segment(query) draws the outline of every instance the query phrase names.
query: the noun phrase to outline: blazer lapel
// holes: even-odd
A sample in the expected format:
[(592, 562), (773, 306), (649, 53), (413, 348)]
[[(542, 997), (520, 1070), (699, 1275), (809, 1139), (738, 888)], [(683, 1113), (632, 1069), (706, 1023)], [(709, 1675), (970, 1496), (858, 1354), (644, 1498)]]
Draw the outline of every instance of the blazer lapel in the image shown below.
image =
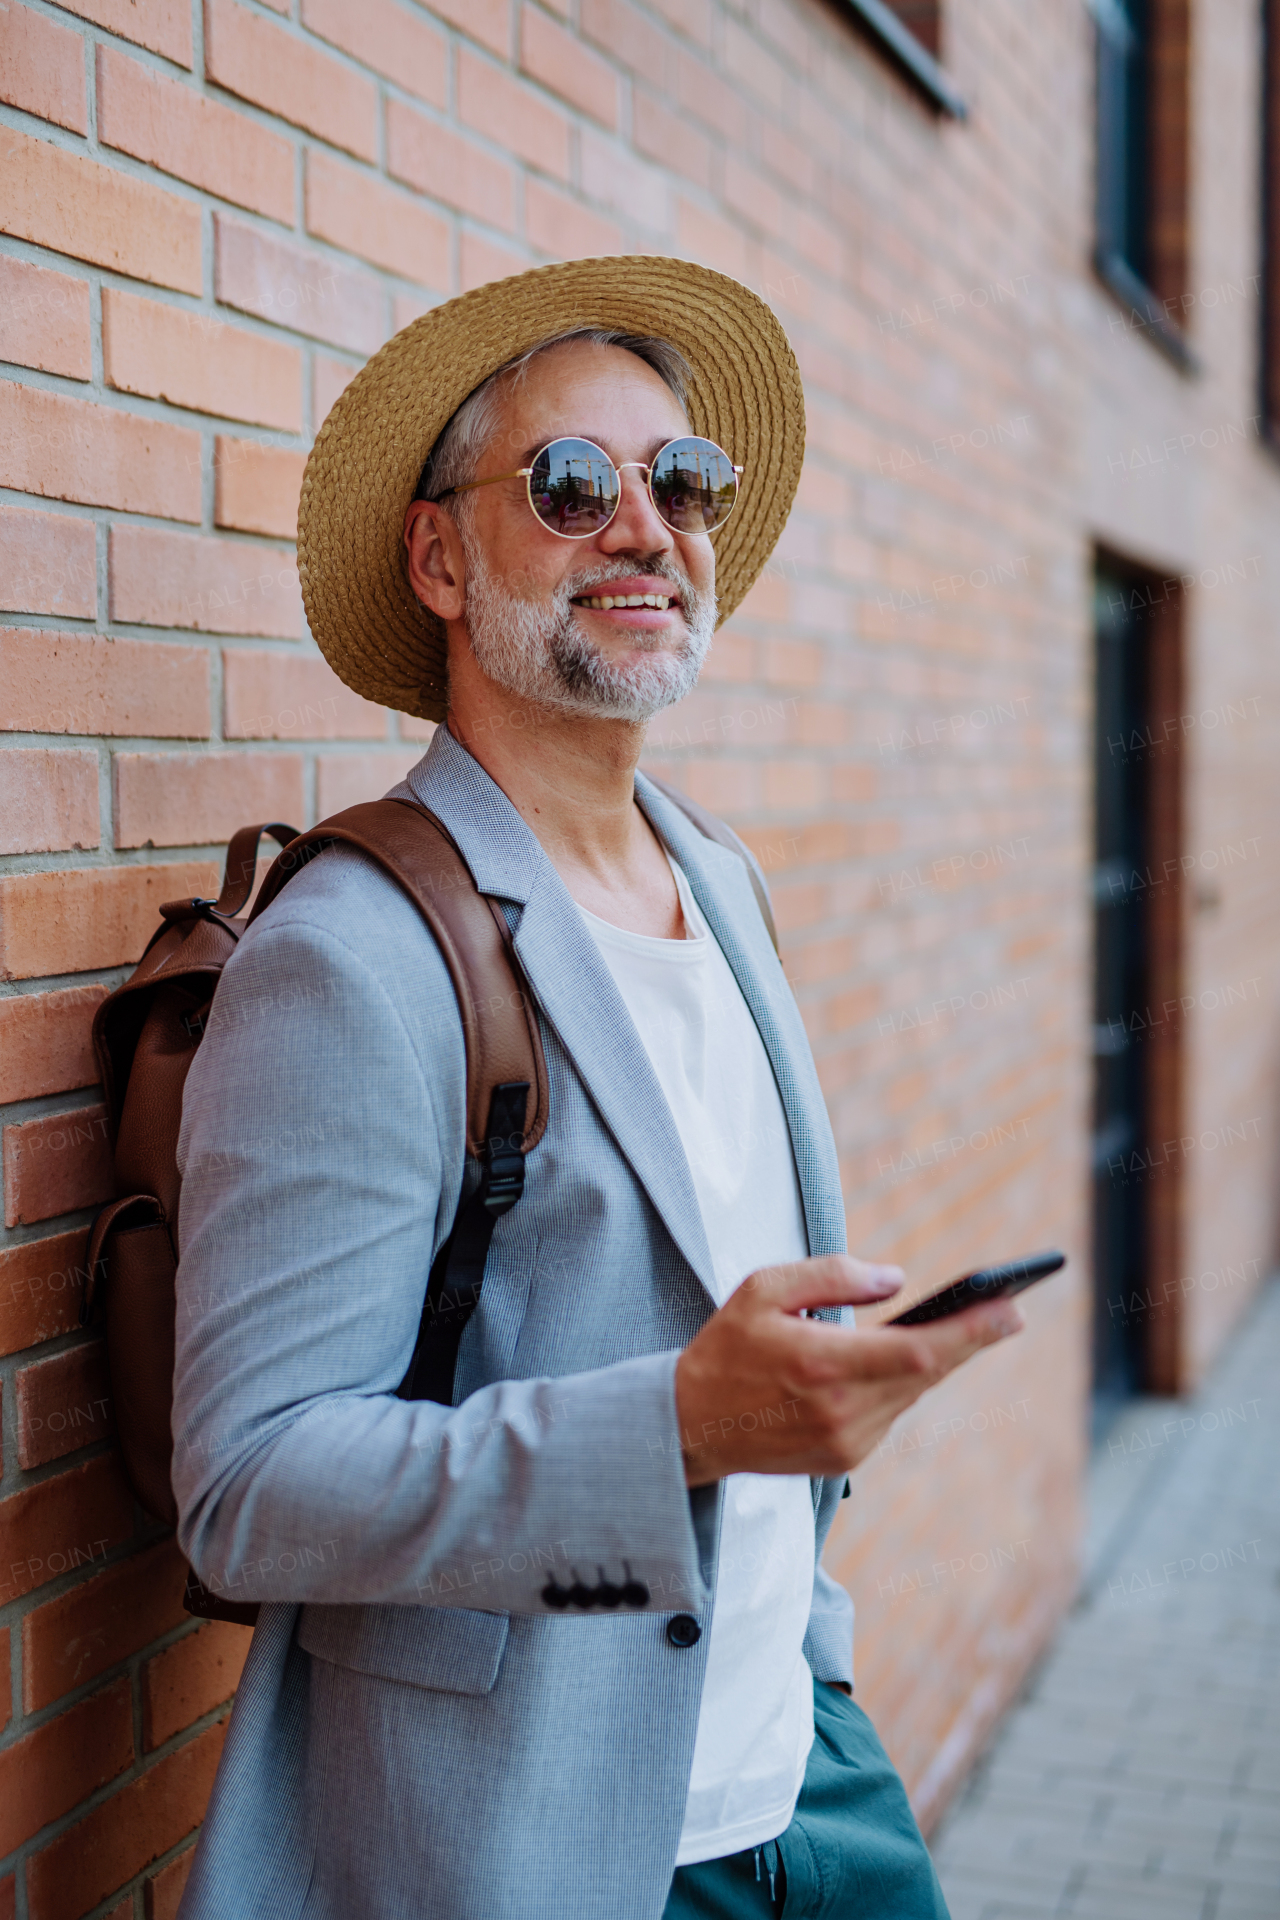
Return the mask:
[(804, 1206), (811, 1256), (846, 1250), (846, 1233), (838, 1161), (827, 1111), (798, 1006), (767, 933), (741, 858), (707, 839), (640, 774), (636, 795), (653, 825), (682, 866), (701, 909), (735, 975), (768, 1053), (788, 1121)]
[(703, 1221), (679, 1133), (644, 1046), (596, 944), (551, 863), (544, 858), (531, 889), (515, 935), (515, 947), (546, 1017), (555, 1029), (601, 1115), (672, 1236), (713, 1301), (713, 1269)]
[(556, 1033), (604, 1121), (667, 1228), (714, 1304), (712, 1263), (701, 1214), (684, 1150), (667, 1102), (609, 970), (558, 873), (509, 800), (444, 726), (438, 728), (429, 750), (399, 788), (432, 809), (452, 833), (482, 891), (520, 904), (513, 942), (543, 1014)]

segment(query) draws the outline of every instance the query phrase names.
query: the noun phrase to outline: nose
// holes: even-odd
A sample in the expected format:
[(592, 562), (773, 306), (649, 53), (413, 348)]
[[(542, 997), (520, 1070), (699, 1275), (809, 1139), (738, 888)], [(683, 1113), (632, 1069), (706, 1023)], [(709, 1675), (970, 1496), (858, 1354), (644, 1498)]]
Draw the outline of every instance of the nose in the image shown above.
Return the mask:
[(621, 495), (616, 514), (596, 538), (597, 549), (605, 553), (630, 552), (648, 554), (671, 551), (675, 545), (673, 533), (656, 512), (647, 486), (648, 468), (641, 462), (628, 462), (618, 467)]

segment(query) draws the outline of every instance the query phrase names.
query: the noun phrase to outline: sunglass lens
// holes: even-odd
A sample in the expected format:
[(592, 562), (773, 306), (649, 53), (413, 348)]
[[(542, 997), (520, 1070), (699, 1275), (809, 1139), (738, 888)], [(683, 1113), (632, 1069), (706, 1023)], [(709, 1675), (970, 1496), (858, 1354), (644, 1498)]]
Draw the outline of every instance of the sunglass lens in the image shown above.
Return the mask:
[(654, 499), (662, 519), (675, 531), (685, 533), (707, 533), (724, 523), (737, 503), (738, 479), (728, 455), (711, 441), (692, 437), (673, 442), (662, 449), (652, 468), (651, 482)]
[(602, 449), (584, 440), (567, 438), (554, 441), (537, 456), (529, 477), (529, 494), (536, 514), (552, 531), (567, 537), (587, 537), (599, 531), (613, 515), (619, 499), (619, 475)]

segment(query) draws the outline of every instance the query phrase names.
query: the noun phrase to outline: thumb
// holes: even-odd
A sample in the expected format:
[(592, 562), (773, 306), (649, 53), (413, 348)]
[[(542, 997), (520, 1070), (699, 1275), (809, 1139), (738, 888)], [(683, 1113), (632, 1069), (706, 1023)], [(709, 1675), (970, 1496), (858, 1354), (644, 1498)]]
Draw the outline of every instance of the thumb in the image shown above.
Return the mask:
[(754, 1295), (762, 1304), (793, 1315), (807, 1308), (836, 1305), (856, 1305), (882, 1301), (900, 1290), (904, 1277), (901, 1267), (864, 1261), (846, 1254), (832, 1254), (762, 1269), (751, 1275), (742, 1283), (742, 1292)]

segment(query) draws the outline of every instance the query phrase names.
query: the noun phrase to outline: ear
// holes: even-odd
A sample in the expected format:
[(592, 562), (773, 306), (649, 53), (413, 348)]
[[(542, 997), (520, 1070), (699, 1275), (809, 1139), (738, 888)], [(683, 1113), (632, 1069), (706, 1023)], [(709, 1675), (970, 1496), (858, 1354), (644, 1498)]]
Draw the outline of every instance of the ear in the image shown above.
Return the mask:
[(409, 504), (404, 525), (404, 541), (407, 553), (410, 584), (420, 602), (447, 624), (462, 619), (465, 605), (465, 561), (460, 537), (453, 518), (441, 503), (415, 500)]

